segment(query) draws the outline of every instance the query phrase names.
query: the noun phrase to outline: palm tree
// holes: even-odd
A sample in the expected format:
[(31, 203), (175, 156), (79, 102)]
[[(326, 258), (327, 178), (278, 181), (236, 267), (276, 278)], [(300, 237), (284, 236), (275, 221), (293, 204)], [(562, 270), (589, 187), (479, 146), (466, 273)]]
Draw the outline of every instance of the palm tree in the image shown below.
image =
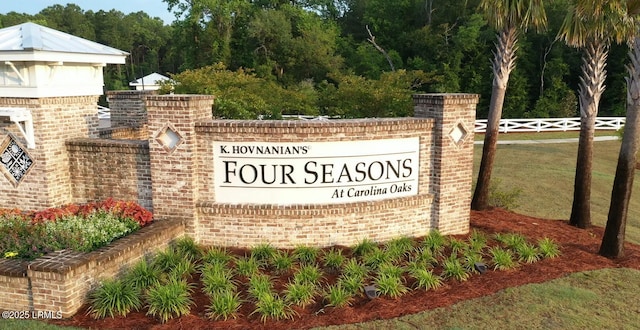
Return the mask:
[(488, 208), (489, 188), (497, 145), (499, 125), (508, 81), (511, 72), (515, 66), (517, 44), (519, 32), (529, 27), (542, 28), (546, 26), (546, 14), (544, 9), (543, 0), (481, 0), (480, 7), (488, 20), (498, 32), (496, 48), (492, 62), (492, 67), (494, 76), (489, 111), (481, 161), (478, 178), (471, 206), (475, 210), (482, 210)]
[(562, 26), (558, 37), (563, 40), (570, 46), (583, 49), (582, 66), (582, 72), (579, 85), (579, 102), (581, 122), (577, 159), (573, 201), (570, 219), (570, 224), (582, 228), (588, 227), (591, 223), (590, 203), (593, 149), (593, 138), (595, 130), (595, 122), (598, 111), (600, 98), (605, 89), (605, 81), (607, 74), (605, 68), (609, 47), (612, 41), (619, 42), (624, 39), (624, 5), (622, 0), (576, 0), (570, 7)]
[(599, 254), (613, 259), (624, 256), (624, 244), (626, 223), (629, 203), (634, 179), (635, 169), (637, 163), (638, 141), (640, 129), (640, 33), (638, 23), (635, 16), (640, 15), (640, 0), (627, 2), (630, 19), (630, 33), (635, 32), (635, 36), (631, 42), (631, 48), (629, 55), (631, 61), (627, 68), (629, 75), (627, 79), (627, 95), (626, 122), (612, 191), (609, 211), (605, 231), (600, 248)]

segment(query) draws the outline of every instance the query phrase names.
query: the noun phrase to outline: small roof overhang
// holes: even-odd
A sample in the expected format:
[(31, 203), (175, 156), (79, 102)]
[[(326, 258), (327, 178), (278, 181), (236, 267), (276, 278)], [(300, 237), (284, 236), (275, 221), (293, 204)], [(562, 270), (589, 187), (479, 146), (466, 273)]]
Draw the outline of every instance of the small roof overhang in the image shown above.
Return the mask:
[(130, 86), (144, 86), (155, 85), (162, 81), (167, 81), (171, 82), (173, 80), (168, 77), (165, 76), (158, 73), (152, 73), (129, 83)]
[(103, 64), (124, 64), (126, 57), (129, 53), (91, 41), (30, 22), (0, 29), (0, 61), (19, 61), (34, 62), (38, 61), (53, 62), (90, 63), (96, 65)]

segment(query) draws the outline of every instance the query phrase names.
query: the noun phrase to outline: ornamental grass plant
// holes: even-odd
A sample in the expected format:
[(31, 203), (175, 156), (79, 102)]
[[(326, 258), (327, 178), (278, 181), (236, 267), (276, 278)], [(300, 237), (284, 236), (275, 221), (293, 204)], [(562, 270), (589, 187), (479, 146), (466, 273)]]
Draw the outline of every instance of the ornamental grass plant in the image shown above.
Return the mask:
[(215, 320), (223, 320), (234, 319), (238, 317), (238, 312), (242, 304), (242, 301), (239, 294), (233, 290), (225, 290), (210, 297), (210, 303), (206, 310), (206, 317)]
[(295, 317), (296, 313), (291, 307), (289, 303), (282, 298), (277, 295), (273, 294), (263, 294), (258, 297), (255, 305), (256, 309), (250, 314), (256, 313), (260, 315), (260, 320), (265, 323), (268, 319), (279, 320), (288, 319), (292, 319)]
[[(142, 261), (132, 266), (121, 282), (106, 282), (94, 292), (91, 310), (94, 317), (110, 317), (127, 314), (145, 304), (147, 314), (165, 323), (170, 319), (190, 313), (196, 288), (209, 299), (204, 315), (211, 320), (224, 320), (240, 317), (254, 317), (262, 322), (293, 319), (298, 310), (316, 306), (342, 308), (362, 299), (394, 299), (415, 290), (436, 290), (451, 281), (465, 281), (472, 276), (481, 276), (475, 265), (487, 261), (494, 271), (505, 270), (517, 266), (518, 262), (533, 262), (559, 255), (560, 249), (551, 239), (542, 239), (535, 244), (516, 234), (502, 234), (490, 237), (479, 231), (471, 232), (467, 239), (446, 237), (433, 230), (428, 236), (421, 239), (402, 237), (380, 244), (365, 239), (349, 249), (335, 247), (324, 249), (300, 246), (291, 251), (277, 249), (265, 242), (245, 252), (232, 253), (221, 247), (203, 248), (187, 237), (180, 238), (149, 261)], [(121, 302), (134, 291), (143, 300), (125, 307)], [(374, 286), (376, 295), (365, 295), (365, 286)]]
[(160, 282), (161, 276), (161, 270), (158, 268), (152, 265), (145, 259), (143, 259), (130, 268), (126, 275), (124, 277), (125, 281), (129, 284), (134, 288), (144, 293), (150, 287), (156, 285)]
[(548, 238), (544, 238), (538, 241), (538, 248), (541, 254), (544, 258), (554, 258), (559, 256), (560, 255), (560, 251), (559, 247), (556, 242)]
[(125, 316), (134, 310), (139, 310), (142, 305), (140, 297), (140, 291), (130, 281), (115, 279), (107, 279), (101, 283), (99, 287), (93, 291), (90, 297), (91, 308), (87, 312), (95, 318), (100, 318), (120, 316)]
[(328, 286), (325, 291), (324, 298), (327, 303), (326, 306), (331, 307), (339, 308), (348, 306), (352, 304), (354, 300), (354, 296), (353, 293), (342, 285), (342, 281), (335, 284)]
[(157, 284), (150, 288), (146, 296), (148, 310), (146, 314), (158, 318), (162, 323), (166, 323), (169, 319), (189, 314), (193, 303), (191, 296), (193, 289), (193, 285), (182, 279), (174, 277), (169, 277), (166, 281)]

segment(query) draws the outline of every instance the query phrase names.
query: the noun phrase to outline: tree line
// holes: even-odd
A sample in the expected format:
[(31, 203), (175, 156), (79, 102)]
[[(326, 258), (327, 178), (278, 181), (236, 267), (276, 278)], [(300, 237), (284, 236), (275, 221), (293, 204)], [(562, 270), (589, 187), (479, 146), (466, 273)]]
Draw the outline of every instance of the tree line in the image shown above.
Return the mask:
[[(0, 26), (5, 27), (30, 21), (129, 52), (126, 65), (110, 66), (105, 71), (106, 89), (128, 89), (128, 82), (150, 73), (177, 74), (206, 67), (217, 68), (224, 75), (240, 72), (240, 76), (249, 74), (268, 87), (289, 93), (302, 103), (274, 104), (274, 109), (265, 109), (260, 103), (271, 101), (261, 95), (242, 95), (253, 108), (260, 107), (260, 114), (277, 114), (279, 109), (295, 113), (322, 114), (362, 117), (381, 115), (400, 115), (411, 111), (410, 94), (418, 92), (463, 92), (481, 94), (481, 101), (477, 114), (479, 118), (487, 118), (493, 78), (490, 59), (498, 31), (489, 22), (480, 6), (479, 0), (162, 0), (176, 20), (168, 24), (143, 12), (125, 14), (119, 11), (86, 11), (74, 4), (49, 6), (34, 16), (12, 12), (0, 15)], [(503, 118), (565, 117), (578, 115), (577, 91), (581, 69), (581, 53), (556, 39), (571, 2), (567, 0), (555, 0), (544, 3), (548, 22), (546, 29), (525, 31), (519, 38), (517, 57), (504, 102)], [(625, 80), (626, 46), (613, 44), (609, 53), (607, 89), (602, 97), (600, 116), (619, 116), (625, 113)], [(353, 84), (380, 85), (385, 75), (405, 92), (399, 95), (397, 90), (387, 96), (384, 89), (374, 90), (382, 101), (373, 99), (360, 108), (368, 109), (372, 103), (381, 108), (390, 106), (387, 101), (401, 95), (405, 100), (399, 113), (377, 111), (360, 113), (352, 104), (343, 104), (323, 96), (348, 85), (351, 90), (340, 91), (352, 99), (364, 98), (365, 88), (357, 90)], [(225, 114), (242, 116), (241, 110), (231, 109)], [(224, 84), (209, 89), (227, 89)]]

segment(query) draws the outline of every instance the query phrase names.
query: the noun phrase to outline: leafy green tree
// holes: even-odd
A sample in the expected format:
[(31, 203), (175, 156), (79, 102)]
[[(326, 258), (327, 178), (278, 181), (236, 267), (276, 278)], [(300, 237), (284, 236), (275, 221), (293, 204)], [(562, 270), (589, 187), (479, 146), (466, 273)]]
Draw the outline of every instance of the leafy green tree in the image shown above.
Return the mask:
[(320, 105), (323, 114), (348, 118), (375, 117), (396, 117), (411, 116), (413, 112), (413, 103), (411, 95), (415, 93), (422, 83), (426, 83), (433, 79), (432, 75), (419, 71), (398, 70), (394, 72), (386, 72), (382, 74), (379, 80), (368, 79), (361, 76), (337, 74), (330, 78), (338, 83), (334, 84), (325, 83), (320, 88)]
[(91, 40), (95, 40), (95, 31), (93, 23), (90, 19), (91, 13), (86, 13), (77, 5), (70, 3), (65, 6), (59, 5), (53, 5), (42, 10), (39, 14), (46, 17), (47, 26), (79, 37)]
[(168, 10), (173, 12), (177, 16), (174, 25), (175, 32), (174, 39), (180, 41), (176, 46), (177, 56), (183, 59), (184, 63), (181, 69), (195, 68), (219, 62), (229, 64), (231, 60), (232, 46), (232, 41), (235, 31), (246, 23), (246, 19), (252, 10), (250, 2), (243, 0), (162, 0), (168, 5)]
[(488, 20), (498, 30), (498, 39), (492, 63), (493, 71), (493, 86), (490, 104), (479, 174), (471, 206), (475, 210), (485, 210), (488, 206), (490, 181), (496, 152), (499, 126), (509, 76), (515, 65), (515, 54), (519, 31), (530, 26), (538, 28), (545, 26), (546, 22), (546, 16), (542, 0), (502, 0), (498, 1), (488, 0), (482, 0), (480, 5)]
[(286, 85), (308, 79), (319, 81), (323, 80), (329, 72), (338, 71), (342, 64), (342, 58), (336, 55), (337, 39), (339, 32), (335, 24), (325, 21), (318, 15), (298, 7), (287, 5), (283, 5), (276, 9), (262, 9), (256, 13), (250, 23), (249, 35), (255, 39), (257, 46), (255, 52), (261, 57), (257, 58), (259, 65), (268, 68)]
[(187, 70), (171, 77), (177, 82), (173, 87), (176, 93), (203, 94), (215, 95), (216, 99), (214, 111), (214, 116), (231, 119), (281, 118), (282, 114), (297, 114), (314, 115), (318, 114), (317, 101), (317, 94), (310, 84), (303, 82), (293, 87), (285, 89), (273, 81), (257, 77), (253, 72), (242, 69), (235, 71), (228, 70), (223, 64), (219, 64), (192, 70)]
[(535, 118), (572, 117), (576, 114), (577, 104), (577, 98), (574, 92), (566, 83), (563, 78), (569, 74), (569, 66), (560, 58), (555, 58), (546, 63), (546, 74), (541, 77), (544, 79), (544, 88), (532, 109), (524, 113), (523, 117), (530, 118)]

